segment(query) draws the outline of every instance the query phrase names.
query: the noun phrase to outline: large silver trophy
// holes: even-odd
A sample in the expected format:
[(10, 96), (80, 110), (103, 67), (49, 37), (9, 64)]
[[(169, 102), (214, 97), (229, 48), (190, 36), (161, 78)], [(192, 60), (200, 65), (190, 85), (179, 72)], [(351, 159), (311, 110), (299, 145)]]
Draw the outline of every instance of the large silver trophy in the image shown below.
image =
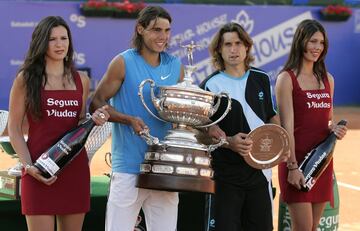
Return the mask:
[[(196, 68), (193, 64), (193, 50), (198, 46), (192, 43), (181, 47), (186, 48), (189, 65), (185, 65), (185, 75), (183, 81), (173, 86), (158, 86), (159, 90), (159, 95), (154, 95), (155, 82), (151, 79), (146, 79), (139, 86), (139, 95), (142, 102), (147, 111), (154, 117), (162, 121), (174, 123), (174, 128), (169, 131), (165, 138), (161, 141), (156, 137), (151, 136), (148, 130), (142, 131), (141, 135), (148, 144), (148, 149), (145, 155), (145, 159), (140, 168), (140, 172), (137, 182), (137, 187), (163, 190), (170, 191), (192, 191), (214, 193), (214, 181), (212, 180), (213, 172), (210, 165), (210, 153), (215, 149), (226, 143), (225, 139), (217, 143), (209, 145), (204, 145), (198, 141), (196, 128), (207, 128), (221, 121), (229, 111), (231, 107), (231, 100), (227, 93), (222, 92), (217, 94), (203, 90), (194, 84), (191, 77)], [(143, 94), (144, 85), (149, 83), (151, 88), (151, 99), (159, 115), (155, 115), (148, 107), (145, 102)], [(209, 119), (219, 108), (221, 97), (227, 97), (228, 101), (227, 107), (222, 116), (213, 122)]]

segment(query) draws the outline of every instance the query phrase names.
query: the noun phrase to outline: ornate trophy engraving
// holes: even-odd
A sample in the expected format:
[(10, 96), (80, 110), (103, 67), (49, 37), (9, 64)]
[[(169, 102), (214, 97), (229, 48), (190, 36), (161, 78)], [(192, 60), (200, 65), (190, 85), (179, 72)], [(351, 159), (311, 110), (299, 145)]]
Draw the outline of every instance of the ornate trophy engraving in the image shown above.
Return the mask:
[[(137, 187), (163, 190), (170, 191), (193, 191), (214, 193), (213, 171), (210, 166), (210, 152), (227, 142), (223, 140), (216, 144), (206, 145), (198, 142), (194, 128), (205, 128), (214, 125), (223, 119), (229, 111), (231, 106), (231, 100), (227, 93), (223, 93), (215, 94), (204, 90), (193, 84), (191, 76), (196, 69), (193, 63), (193, 52), (196, 45), (192, 43), (181, 47), (186, 48), (189, 65), (185, 65), (185, 75), (183, 81), (173, 86), (159, 86), (159, 94), (155, 96), (154, 90), (155, 84), (152, 79), (147, 79), (142, 82), (139, 87), (139, 96), (146, 110), (154, 117), (162, 121), (174, 123), (175, 125), (173, 129), (169, 130), (165, 138), (161, 141), (156, 137), (151, 136), (148, 131), (144, 131), (140, 134), (148, 144), (148, 149), (145, 155), (145, 159), (140, 168), (140, 172), (137, 182)], [(148, 107), (145, 102), (143, 94), (143, 88), (146, 83), (150, 83), (151, 91), (151, 99), (159, 115), (155, 115)], [(228, 97), (228, 104), (226, 110), (218, 120), (211, 122), (209, 118), (216, 112), (220, 104), (220, 97)]]
[(249, 155), (244, 156), (245, 161), (251, 166), (258, 169), (264, 169), (271, 168), (278, 164), (286, 159), (290, 151), (289, 138), (288, 134), (286, 130), (280, 126), (273, 124), (265, 124), (253, 130), (249, 133), (249, 137), (253, 142), (253, 146), (251, 151)]

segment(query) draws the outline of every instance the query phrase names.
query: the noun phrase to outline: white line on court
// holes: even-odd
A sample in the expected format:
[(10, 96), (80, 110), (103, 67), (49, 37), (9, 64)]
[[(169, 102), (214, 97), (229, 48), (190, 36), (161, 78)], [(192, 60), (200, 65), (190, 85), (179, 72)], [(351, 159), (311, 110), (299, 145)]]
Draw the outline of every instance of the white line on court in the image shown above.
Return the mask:
[(339, 182), (336, 183), (340, 186), (355, 190), (360, 191), (360, 187), (345, 183), (337, 181)]

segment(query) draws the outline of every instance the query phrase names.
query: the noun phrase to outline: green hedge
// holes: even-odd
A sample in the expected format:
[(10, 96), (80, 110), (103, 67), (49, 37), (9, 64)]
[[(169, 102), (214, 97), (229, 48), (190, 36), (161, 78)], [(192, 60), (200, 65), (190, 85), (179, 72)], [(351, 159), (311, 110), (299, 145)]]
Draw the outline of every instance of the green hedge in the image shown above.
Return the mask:
[(322, 6), (336, 4), (340, 5), (344, 5), (344, 0), (309, 0), (308, 4), (306, 5), (320, 6), (318, 5)]

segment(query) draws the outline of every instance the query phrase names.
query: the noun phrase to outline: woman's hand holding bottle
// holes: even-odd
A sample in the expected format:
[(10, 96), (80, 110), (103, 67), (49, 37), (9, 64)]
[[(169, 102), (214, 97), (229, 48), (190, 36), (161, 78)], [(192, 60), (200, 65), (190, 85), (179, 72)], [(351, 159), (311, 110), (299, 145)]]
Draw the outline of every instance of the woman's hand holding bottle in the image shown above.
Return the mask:
[(338, 140), (340, 140), (345, 136), (347, 132), (347, 128), (346, 125), (337, 124), (335, 125), (330, 125), (330, 127), (331, 131), (335, 134)]
[(107, 111), (108, 107), (109, 106), (105, 105), (96, 110), (91, 116), (93, 121), (99, 126), (105, 124), (105, 122), (107, 122), (110, 116), (110, 115)]
[(25, 174), (29, 175), (33, 177), (38, 180), (38, 181), (43, 183), (49, 186), (53, 184), (57, 180), (57, 176), (51, 176), (50, 178), (46, 178), (44, 177), (39, 169), (33, 165), (27, 165), (27, 167), (25, 167)]

